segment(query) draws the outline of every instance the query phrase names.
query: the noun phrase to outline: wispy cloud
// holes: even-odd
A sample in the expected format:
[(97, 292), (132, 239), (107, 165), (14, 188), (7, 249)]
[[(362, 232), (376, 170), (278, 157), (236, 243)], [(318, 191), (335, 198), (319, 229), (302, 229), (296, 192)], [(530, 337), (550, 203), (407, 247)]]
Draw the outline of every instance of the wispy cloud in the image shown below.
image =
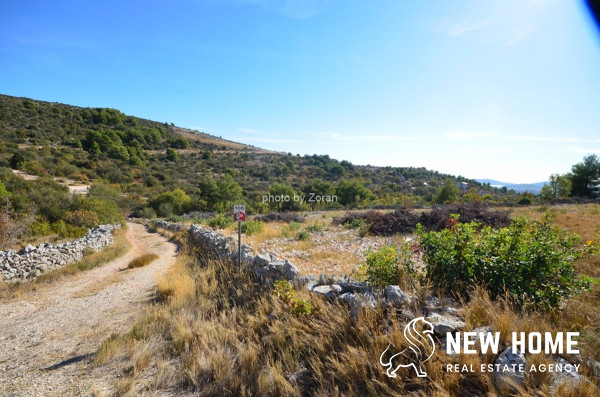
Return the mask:
[(533, 28), (529, 28), (518, 32), (515, 32), (504, 44), (505, 46), (509, 46), (514, 44), (520, 41), (530, 35), (535, 29)]
[(459, 147), (457, 150), (461, 152), (480, 153), (507, 153), (510, 151), (507, 149), (496, 147), (491, 147), (479, 146), (477, 147)]
[(481, 31), (490, 27), (495, 24), (495, 21), (491, 19), (483, 19), (485, 20), (475, 21), (461, 22), (454, 25), (449, 29), (447, 33), (452, 36), (457, 37), (465, 37), (472, 33)]
[(457, 131), (453, 131), (455, 132), (450, 132), (445, 134), (445, 137), (446, 136), (453, 139), (471, 139), (489, 137), (495, 137), (498, 135), (494, 133), (482, 132), (471, 132)]

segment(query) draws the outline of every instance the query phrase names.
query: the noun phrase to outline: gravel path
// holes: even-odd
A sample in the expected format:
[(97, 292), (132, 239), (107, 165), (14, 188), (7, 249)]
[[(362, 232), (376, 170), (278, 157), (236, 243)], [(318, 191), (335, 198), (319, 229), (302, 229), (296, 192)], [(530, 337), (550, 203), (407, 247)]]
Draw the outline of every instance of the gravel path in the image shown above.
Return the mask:
[[(70, 277), (48, 286), (41, 287), (16, 301), (5, 303), (0, 301), (0, 396), (86, 396), (96, 392), (109, 389), (116, 376), (109, 368), (92, 368), (91, 363), (92, 356), (102, 342), (113, 333), (125, 332), (141, 313), (145, 305), (152, 299), (156, 284), (157, 276), (165, 274), (174, 262), (177, 248), (160, 235), (147, 233), (143, 226), (129, 223), (126, 235), (132, 245), (132, 249), (121, 257), (99, 268)], [(132, 259), (144, 253), (153, 253), (159, 255), (159, 259), (144, 267), (131, 270), (124, 270)]]

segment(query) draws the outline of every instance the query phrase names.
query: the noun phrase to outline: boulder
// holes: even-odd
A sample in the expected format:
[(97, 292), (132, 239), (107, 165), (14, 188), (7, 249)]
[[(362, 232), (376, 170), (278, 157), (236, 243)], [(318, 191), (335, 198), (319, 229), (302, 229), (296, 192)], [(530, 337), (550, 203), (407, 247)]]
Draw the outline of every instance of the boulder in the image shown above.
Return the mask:
[(450, 317), (445, 316), (437, 313), (435, 313), (425, 319), (434, 326), (434, 333), (440, 337), (445, 337), (447, 332), (455, 332), (465, 327), (466, 323), (456, 318)]
[(572, 384), (580, 382), (586, 380), (586, 379), (579, 374), (575, 369), (570, 362), (563, 358), (556, 356), (552, 357), (554, 365), (558, 364), (561, 366), (554, 367), (557, 369), (553, 373), (552, 380), (550, 384), (550, 389), (555, 390), (561, 385), (567, 383)]
[(513, 353), (512, 347), (507, 347), (498, 357), (493, 364), (500, 365), (500, 371), (493, 371), (495, 386), (502, 395), (508, 395), (513, 392), (520, 385), (524, 384), (525, 380), (525, 376), (526, 360), (524, 354), (517, 350)]
[(255, 268), (258, 268), (266, 266), (271, 262), (271, 258), (266, 255), (262, 255), (260, 254), (255, 256), (252, 262), (252, 266)]
[(369, 308), (373, 309), (377, 306), (377, 302), (375, 298), (372, 294), (368, 293), (364, 294), (356, 293), (358, 294), (347, 292), (340, 295), (338, 299), (348, 303), (350, 310), (350, 314), (353, 318), (357, 317), (359, 313), (361, 308)]
[(399, 286), (395, 285), (390, 285), (386, 287), (385, 296), (389, 303), (398, 306), (404, 306), (410, 304), (414, 298), (411, 296), (403, 292)]
[(341, 280), (336, 283), (342, 288), (342, 292), (363, 293), (372, 292), (372, 287), (363, 282), (358, 282), (351, 280)]
[(332, 299), (336, 298), (341, 291), (341, 287), (340, 286), (336, 284), (331, 284), (333, 285), (323, 285), (315, 286), (312, 290), (312, 291), (320, 294), (326, 297), (327, 298)]

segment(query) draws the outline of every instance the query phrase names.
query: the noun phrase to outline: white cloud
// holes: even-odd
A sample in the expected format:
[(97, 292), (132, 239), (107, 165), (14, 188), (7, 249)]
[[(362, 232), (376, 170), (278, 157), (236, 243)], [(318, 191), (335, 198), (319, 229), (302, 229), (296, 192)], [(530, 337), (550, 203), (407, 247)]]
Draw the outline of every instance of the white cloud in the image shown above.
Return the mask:
[(459, 147), (457, 150), (461, 152), (483, 153), (508, 153), (509, 151), (510, 150), (506, 149), (495, 147)]
[(484, 30), (495, 24), (494, 20), (490, 19), (487, 19), (474, 22), (461, 22), (454, 25), (449, 29), (447, 33), (452, 36), (457, 37), (465, 37), (472, 33)]
[(505, 46), (509, 46), (525, 38), (532, 33), (535, 29), (533, 28), (529, 28), (519, 32), (515, 32), (515, 34), (513, 34), (511, 38), (504, 43)]
[(454, 139), (470, 139), (488, 137), (495, 137), (498, 135), (494, 133), (482, 132), (471, 132), (457, 131), (453, 131), (455, 132), (451, 132), (444, 134), (448, 137)]

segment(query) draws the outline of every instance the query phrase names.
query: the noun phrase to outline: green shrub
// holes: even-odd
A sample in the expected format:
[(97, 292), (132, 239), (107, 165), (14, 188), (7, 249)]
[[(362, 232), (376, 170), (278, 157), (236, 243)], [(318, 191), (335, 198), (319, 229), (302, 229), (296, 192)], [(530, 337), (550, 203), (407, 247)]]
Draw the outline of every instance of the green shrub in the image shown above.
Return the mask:
[(352, 221), (344, 223), (344, 227), (345, 227), (349, 229), (355, 229), (359, 228), (365, 224), (366, 223), (365, 219), (360, 218), (356, 218), (352, 220)]
[(52, 233), (52, 228), (50, 224), (48, 222), (44, 221), (38, 221), (40, 222), (35, 222), (30, 225), (30, 234), (33, 236), (44, 236), (48, 235)]
[(411, 257), (410, 249), (406, 244), (398, 250), (392, 245), (380, 248), (376, 251), (370, 250), (367, 251), (366, 262), (363, 267), (366, 273), (366, 278), (369, 283), (376, 287), (383, 288), (389, 285), (399, 285), (404, 288), (408, 287), (412, 282), (415, 272), (414, 267), (414, 263)]
[(213, 218), (209, 219), (207, 223), (209, 227), (223, 229), (228, 227), (232, 225), (234, 221), (233, 221), (232, 217), (227, 216), (223, 214), (218, 214)]
[(310, 238), (310, 234), (305, 230), (301, 231), (299, 231), (296, 235), (296, 237), (297, 239), (302, 241), (309, 240)]
[(94, 197), (87, 197), (82, 199), (79, 205), (79, 210), (95, 213), (97, 215), (99, 224), (124, 224), (124, 218), (118, 208), (117, 204), (113, 201), (105, 200)]
[(161, 206), (164, 204), (170, 204), (173, 212), (180, 215), (188, 211), (192, 203), (192, 199), (189, 197), (185, 191), (177, 187), (175, 190), (168, 192), (163, 193), (150, 199), (149, 204), (152, 208), (156, 210), (158, 214), (165, 217), (172, 214), (165, 215), (161, 213)]
[(323, 222), (323, 224), (318, 222), (319, 221), (314, 221), (316, 222), (312, 225), (306, 227), (306, 230), (309, 232), (319, 232), (323, 231), (325, 226)]
[(83, 237), (87, 233), (88, 229), (84, 227), (79, 227), (68, 224), (61, 220), (52, 224), (52, 229), (59, 237), (66, 238), (78, 238)]
[(155, 210), (149, 207), (145, 207), (138, 211), (137, 211), (136, 215), (141, 218), (145, 218), (150, 219), (156, 218), (157, 214), (156, 214)]
[(251, 235), (253, 234), (262, 232), (264, 226), (263, 222), (256, 220), (250, 220), (252, 221), (247, 221), (242, 223), (242, 231), (244, 234)]
[(289, 224), (289, 229), (293, 231), (297, 231), (301, 228), (301, 224), (298, 222), (294, 221), (290, 221)]
[(87, 210), (75, 210), (77, 211), (68, 212), (65, 217), (65, 220), (68, 224), (79, 227), (92, 228), (100, 224), (97, 214), (91, 211)]
[(519, 304), (530, 304), (542, 309), (549, 309), (558, 307), (562, 299), (566, 299), (589, 287), (590, 280), (579, 276), (573, 266), (574, 261), (596, 250), (596, 245), (591, 243), (582, 247), (578, 236), (570, 233), (552, 224), (550, 213), (546, 213), (540, 223), (526, 218), (514, 218), (509, 227), (497, 229), (486, 227), (481, 228), (478, 223), (459, 223), (456, 215), (451, 227), (438, 232), (425, 232), (419, 225), (417, 232), (426, 264), (426, 277), (440, 287), (466, 297), (474, 283), (484, 284), (493, 298), (506, 294)]
[(289, 312), (293, 315), (297, 316), (302, 315), (310, 315), (312, 312), (312, 306), (311, 302), (305, 299), (297, 298), (293, 298), (296, 292), (288, 281), (285, 280), (275, 281), (272, 294), (276, 296), (289, 308)]
[(290, 307), (290, 313), (295, 316), (306, 315), (310, 315), (312, 312), (312, 306), (311, 302), (305, 299), (297, 298), (293, 298)]

